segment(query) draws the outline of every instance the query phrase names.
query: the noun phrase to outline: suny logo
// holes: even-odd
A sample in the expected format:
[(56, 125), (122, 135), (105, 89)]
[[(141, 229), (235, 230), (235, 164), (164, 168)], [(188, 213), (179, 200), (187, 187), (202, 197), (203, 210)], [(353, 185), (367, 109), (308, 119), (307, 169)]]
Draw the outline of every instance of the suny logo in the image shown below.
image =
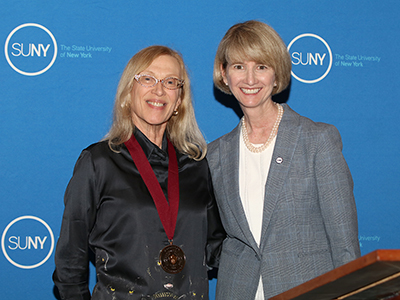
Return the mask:
[(53, 252), (54, 246), (54, 236), (52, 231), (48, 224), (38, 217), (32, 216), (21, 216), (10, 222), (5, 229), (2, 235), (1, 244), (3, 254), (10, 263), (19, 268), (26, 269), (31, 269), (39, 267), (47, 261)]
[(325, 78), (331, 70), (333, 58), (331, 50), (327, 42), (317, 35), (309, 33), (298, 35), (293, 39), (288, 46), (288, 50), (290, 54), (292, 63), (292, 76), (303, 83), (309, 83), (309, 84), (318, 82)]
[(34, 76), (39, 75), (47, 71), (55, 62), (57, 55), (57, 43), (54, 36), (48, 29), (41, 25), (33, 23), (26, 23), (15, 28), (8, 36), (5, 43), (5, 54), (8, 64), (17, 72), (23, 75), (30, 76)]

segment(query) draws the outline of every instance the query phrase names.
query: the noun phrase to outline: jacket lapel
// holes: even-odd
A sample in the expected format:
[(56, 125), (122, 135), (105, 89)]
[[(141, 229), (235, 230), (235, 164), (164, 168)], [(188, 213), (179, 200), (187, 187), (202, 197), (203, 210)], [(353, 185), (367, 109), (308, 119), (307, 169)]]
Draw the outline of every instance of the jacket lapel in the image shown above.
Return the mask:
[(242, 241), (254, 249), (257, 254), (260, 253), (256, 242), (250, 230), (248, 222), (246, 218), (239, 191), (239, 152), (240, 134), (241, 122), (239, 125), (222, 140), (221, 139), (220, 151), (223, 181), (223, 186), (225, 190), (226, 201), (237, 223), (240, 230), (240, 236)]
[(265, 245), (266, 234), (271, 218), (271, 217), (277, 202), (284, 183), (285, 183), (292, 160), (296, 146), (298, 141), (300, 128), (299, 123), (299, 115), (292, 110), (286, 104), (282, 104), (285, 110), (280, 124), (276, 142), (272, 158), (269, 172), (265, 189), (263, 216), (263, 220), (260, 249)]

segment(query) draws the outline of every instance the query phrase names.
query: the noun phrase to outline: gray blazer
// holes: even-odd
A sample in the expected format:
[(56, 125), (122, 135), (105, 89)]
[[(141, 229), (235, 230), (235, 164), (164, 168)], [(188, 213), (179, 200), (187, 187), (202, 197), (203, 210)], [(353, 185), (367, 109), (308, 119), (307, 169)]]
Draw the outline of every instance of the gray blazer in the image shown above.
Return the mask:
[(227, 233), (227, 237), (223, 244), (217, 283), (217, 300), (247, 300), (254, 299), (260, 276), (262, 276), (265, 300), (348, 262), (360, 256), (357, 219), (351, 174), (341, 152), (342, 144), (338, 130), (332, 125), (314, 122), (296, 113), (287, 105), (283, 103), (284, 113), (280, 126), (265, 189), (265, 194), (261, 240), (259, 248), (253, 237), (246, 218), (239, 194), (239, 144), (240, 124), (231, 132), (209, 144), (207, 157), (211, 171), (215, 193), (223, 224)]

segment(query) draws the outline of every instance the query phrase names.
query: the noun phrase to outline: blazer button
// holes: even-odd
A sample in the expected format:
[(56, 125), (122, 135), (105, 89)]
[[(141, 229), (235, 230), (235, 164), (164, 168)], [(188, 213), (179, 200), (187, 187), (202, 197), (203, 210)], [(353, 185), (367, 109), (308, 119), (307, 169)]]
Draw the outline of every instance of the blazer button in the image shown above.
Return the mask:
[(277, 157), (276, 159), (276, 163), (279, 164), (283, 163), (283, 158), (281, 157)]

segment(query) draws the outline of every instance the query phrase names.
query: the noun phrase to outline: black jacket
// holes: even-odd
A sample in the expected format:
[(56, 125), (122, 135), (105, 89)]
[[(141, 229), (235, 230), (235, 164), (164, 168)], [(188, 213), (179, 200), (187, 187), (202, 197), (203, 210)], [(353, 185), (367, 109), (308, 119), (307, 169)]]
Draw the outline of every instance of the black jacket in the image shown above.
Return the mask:
[[(74, 173), (65, 193), (65, 208), (60, 236), (57, 245), (55, 258), (56, 266), (53, 279), (63, 299), (176, 299), (185, 294), (185, 299), (208, 299), (208, 268), (217, 266), (220, 247), (225, 235), (221, 225), (214, 197), (207, 160), (195, 161), (182, 154), (177, 152), (179, 172), (180, 198), (179, 209), (174, 238), (174, 244), (182, 248), (186, 256), (186, 263), (182, 272), (174, 275), (165, 272), (159, 264), (159, 251), (169, 244), (154, 203), (126, 147), (122, 145), (119, 154), (110, 150), (107, 142), (100, 142), (90, 146), (82, 152), (75, 166)], [(138, 129), (134, 134), (143, 149), (155, 173), (164, 193), (167, 198), (168, 161), (167, 142), (165, 136), (162, 150), (149, 141)], [(94, 252), (97, 277), (97, 282), (91, 298), (88, 287), (89, 249)]]

